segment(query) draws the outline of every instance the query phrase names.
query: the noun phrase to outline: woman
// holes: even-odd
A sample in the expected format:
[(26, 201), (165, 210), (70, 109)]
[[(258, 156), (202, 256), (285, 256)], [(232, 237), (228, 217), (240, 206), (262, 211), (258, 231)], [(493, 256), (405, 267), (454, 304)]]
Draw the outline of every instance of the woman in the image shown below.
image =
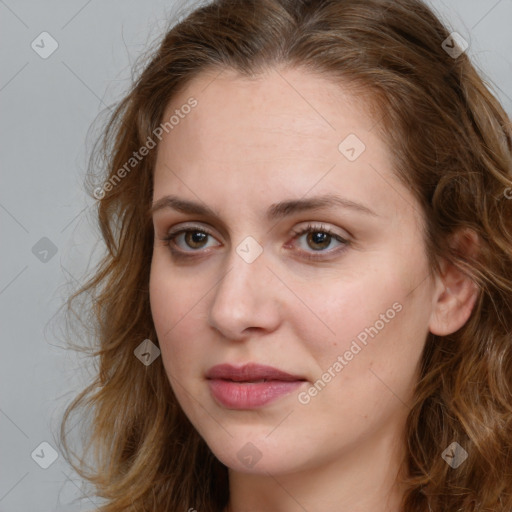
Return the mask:
[(103, 139), (109, 174), (94, 189), (101, 229), (108, 251), (94, 277), (70, 302), (93, 292), (99, 363), (98, 377), (70, 406), (63, 420), (62, 437), (70, 414), (85, 404), (94, 410), (90, 440), (95, 456), (93, 469), (72, 461), (105, 500), (103, 511), (406, 511), (509, 511), (512, 507), (512, 202), (512, 141), (509, 118), (469, 62), (462, 37), (449, 32), (424, 3), (417, 0), (260, 1), (220, 0), (198, 9), (169, 31), (131, 91), (114, 112)]

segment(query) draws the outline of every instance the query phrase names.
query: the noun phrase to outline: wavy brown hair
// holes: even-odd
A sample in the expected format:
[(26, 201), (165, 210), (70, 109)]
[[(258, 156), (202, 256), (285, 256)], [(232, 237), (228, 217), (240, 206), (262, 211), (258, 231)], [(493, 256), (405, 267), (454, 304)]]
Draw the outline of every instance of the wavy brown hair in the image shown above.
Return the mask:
[[(148, 286), (154, 235), (148, 211), (152, 200), (154, 149), (120, 180), (118, 171), (160, 126), (165, 108), (173, 97), (203, 71), (234, 70), (246, 78), (284, 67), (300, 68), (353, 88), (354, 94), (364, 94), (374, 116), (376, 128), (393, 153), (395, 174), (411, 189), (421, 206), (425, 225), (425, 248), (432, 270), (438, 272), (441, 257), (453, 263), (478, 285), (478, 297), (468, 322), (451, 336), (428, 335), (422, 355), (420, 373), (406, 427), (407, 456), (402, 472), (407, 489), (402, 502), (402, 512), (510, 512), (512, 508), (512, 204), (512, 132), (509, 118), (464, 52), (455, 58), (442, 48), (450, 32), (428, 6), (418, 0), (217, 0), (196, 9), (167, 32), (124, 99), (115, 107), (96, 149), (105, 163), (102, 179), (116, 184), (104, 189), (97, 205), (98, 222), (107, 251), (85, 285), (68, 299), (68, 311), (94, 325), (94, 344), (86, 349), (97, 363), (97, 377), (65, 410), (60, 433), (66, 458), (105, 501), (102, 512), (183, 511), (193, 507), (201, 512), (219, 512), (229, 500), (227, 469), (212, 453), (179, 407), (160, 359), (145, 367), (134, 355), (134, 349), (147, 337), (158, 344), (150, 310)], [(69, 448), (65, 429), (73, 414), (92, 413), (87, 439), (78, 455)], [(450, 244), (451, 236), (463, 228), (477, 234), (480, 248), (475, 257), (461, 252)], [(466, 450), (469, 458), (455, 470), (440, 455), (454, 440)], [(85, 462), (92, 449), (91, 465)], [(97, 183), (87, 183), (91, 191)]]

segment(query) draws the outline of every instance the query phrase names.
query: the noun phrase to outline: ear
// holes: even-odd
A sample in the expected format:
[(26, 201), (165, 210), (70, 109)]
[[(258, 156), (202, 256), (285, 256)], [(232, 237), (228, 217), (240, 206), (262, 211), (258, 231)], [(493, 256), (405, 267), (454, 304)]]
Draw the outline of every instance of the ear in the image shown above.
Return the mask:
[[(444, 259), (440, 262), (441, 271), (435, 278), (436, 284), (433, 299), (433, 306), (429, 324), (430, 332), (436, 335), (444, 336), (455, 332), (463, 326), (470, 316), (478, 295), (478, 287), (471, 278), (459, 270), (452, 264)], [(459, 253), (474, 257), (478, 252), (478, 235), (472, 230), (466, 228), (452, 235), (450, 245)]]

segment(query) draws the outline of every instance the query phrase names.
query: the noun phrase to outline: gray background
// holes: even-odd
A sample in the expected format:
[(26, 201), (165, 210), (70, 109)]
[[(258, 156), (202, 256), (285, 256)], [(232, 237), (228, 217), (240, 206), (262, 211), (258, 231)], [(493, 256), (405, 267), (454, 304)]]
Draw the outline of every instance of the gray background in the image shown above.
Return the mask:
[[(97, 133), (91, 127), (99, 112), (119, 100), (130, 84), (132, 65), (137, 57), (159, 38), (171, 18), (176, 20), (189, 8), (190, 2), (115, 0), (30, 1), (0, 0), (0, 49), (2, 62), (0, 80), (2, 183), (0, 190), (0, 217), (3, 249), (0, 273), (0, 299), (2, 335), (0, 422), (0, 512), (63, 511), (95, 510), (97, 502), (60, 455), (46, 470), (35, 463), (49, 461), (49, 450), (38, 446), (46, 441), (56, 449), (55, 437), (63, 409), (89, 378), (83, 358), (58, 348), (63, 344), (53, 326), (60, 322), (57, 312), (72, 287), (82, 280), (87, 267), (95, 262), (100, 250), (98, 231), (93, 223), (93, 202), (85, 195), (82, 187), (88, 156)], [(508, 113), (512, 114), (512, 30), (512, 0), (431, 1), (451, 27), (470, 42), (469, 54), (494, 89)], [(43, 60), (30, 45), (44, 31), (50, 33), (60, 46), (51, 56)]]

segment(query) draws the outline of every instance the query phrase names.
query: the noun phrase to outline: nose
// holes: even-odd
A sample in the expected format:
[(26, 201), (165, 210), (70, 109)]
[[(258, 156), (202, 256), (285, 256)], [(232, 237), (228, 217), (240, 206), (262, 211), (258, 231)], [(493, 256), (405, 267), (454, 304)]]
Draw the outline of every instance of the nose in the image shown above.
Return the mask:
[(278, 327), (282, 310), (280, 306), (281, 296), (284, 292), (284, 288), (269, 267), (264, 250), (253, 262), (248, 262), (236, 252), (236, 247), (233, 247), (233, 251), (228, 262), (227, 269), (216, 288), (209, 310), (209, 323), (227, 338), (232, 339), (240, 339), (256, 329), (266, 332), (271, 332)]

